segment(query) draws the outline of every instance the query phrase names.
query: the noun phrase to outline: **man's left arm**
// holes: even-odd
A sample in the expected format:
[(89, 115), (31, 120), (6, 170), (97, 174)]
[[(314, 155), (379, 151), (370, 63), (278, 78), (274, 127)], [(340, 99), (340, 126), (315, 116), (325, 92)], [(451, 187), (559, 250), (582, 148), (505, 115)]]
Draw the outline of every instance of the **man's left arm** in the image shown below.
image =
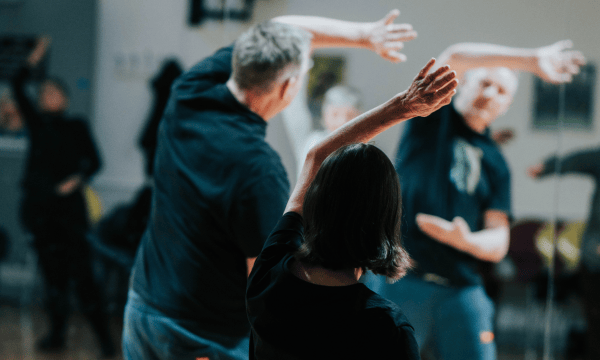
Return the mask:
[(567, 50), (573, 46), (571, 40), (563, 40), (550, 45), (536, 48), (518, 48), (494, 44), (480, 43), (457, 43), (444, 50), (438, 57), (438, 67), (447, 64), (457, 72), (457, 78), (462, 80), (463, 74), (471, 69), (482, 67), (505, 67), (513, 70), (529, 72), (539, 77), (546, 82), (558, 84), (572, 81), (572, 76), (579, 73), (579, 68), (587, 62), (580, 51)]
[(507, 213), (503, 211), (490, 209), (485, 211), (484, 216), (484, 229), (476, 232), (472, 232), (465, 220), (461, 217), (455, 217), (452, 222), (448, 221), (436, 216), (424, 214), (418, 214), (416, 220), (419, 227), (424, 233), (440, 242), (464, 252), (468, 253), (481, 260), (493, 262), (499, 262), (505, 257), (508, 251), (509, 243), (509, 221)]
[(352, 22), (312, 16), (282, 16), (274, 18), (273, 21), (294, 25), (312, 33), (311, 49), (338, 47), (364, 48), (375, 52), (385, 59), (394, 62), (406, 61), (406, 56), (398, 51), (403, 48), (403, 43), (414, 39), (417, 35), (410, 24), (393, 24), (393, 20), (400, 15), (400, 10), (394, 9), (383, 18), (374, 22)]

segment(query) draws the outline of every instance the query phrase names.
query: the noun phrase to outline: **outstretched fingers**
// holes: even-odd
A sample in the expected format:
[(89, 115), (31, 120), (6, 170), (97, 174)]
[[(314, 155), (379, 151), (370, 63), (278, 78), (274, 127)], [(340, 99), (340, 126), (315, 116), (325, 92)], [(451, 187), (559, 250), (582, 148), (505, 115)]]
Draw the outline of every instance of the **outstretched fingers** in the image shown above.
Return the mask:
[(405, 62), (407, 59), (406, 55), (403, 54), (397, 51), (389, 51), (384, 54), (380, 55), (384, 58), (389, 61), (396, 63), (401, 62)]
[[(454, 71), (449, 71), (449, 67), (447, 65), (437, 70), (434, 74), (436, 74), (435, 79), (431, 84), (432, 90), (436, 91), (442, 88), (447, 85), (450, 81), (456, 78), (456, 72)], [(445, 68), (445, 70), (443, 71), (439, 71), (443, 69)]]
[(420, 80), (424, 79), (427, 74), (434, 65), (436, 60), (434, 59), (436, 58), (433, 58), (429, 60), (429, 61), (421, 70), (418, 74), (415, 80)]
[(435, 71), (427, 76), (425, 80), (425, 83), (430, 84), (437, 80), (439, 77), (443, 75), (450, 70), (450, 66), (446, 65), (439, 68)]
[(438, 99), (442, 99), (451, 94), (453, 95), (458, 85), (458, 83), (457, 79), (453, 79), (446, 83), (445, 83), (443, 87), (435, 92), (435, 97)]
[(565, 53), (569, 56), (571, 62), (577, 65), (581, 66), (586, 64), (586, 60), (585, 57), (582, 52), (578, 51), (569, 51)]
[(559, 41), (554, 44), (553, 45), (560, 51), (574, 47), (573, 46), (573, 42), (570, 40), (562, 40), (560, 41)]
[(393, 23), (393, 22), (400, 14), (400, 10), (396, 9), (394, 9), (390, 11), (382, 20), (386, 25)]

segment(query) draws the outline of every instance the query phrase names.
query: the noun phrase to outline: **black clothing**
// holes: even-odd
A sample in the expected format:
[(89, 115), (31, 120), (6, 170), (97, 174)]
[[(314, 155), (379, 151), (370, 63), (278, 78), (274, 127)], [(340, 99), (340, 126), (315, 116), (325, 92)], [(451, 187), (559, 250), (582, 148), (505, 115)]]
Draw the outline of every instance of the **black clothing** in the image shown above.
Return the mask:
[[(582, 264), (591, 272), (600, 273), (600, 257), (597, 252), (597, 247), (600, 246), (600, 147), (595, 149), (581, 150), (568, 155), (561, 159), (558, 174), (578, 174), (590, 176), (594, 182), (595, 187), (590, 206), (590, 211), (588, 216), (586, 229), (582, 239)], [(544, 168), (539, 177), (551, 175), (557, 172), (557, 158), (554, 156), (547, 159), (544, 163)]]
[(263, 249), (256, 261), (249, 279), (246, 296), (248, 318), (251, 324), (250, 359), (419, 359), (418, 345), (414, 336), (414, 330), (398, 306), (368, 289), (363, 283), (346, 286), (328, 286), (316, 285), (297, 278), (290, 270), (293, 255), (303, 241), (303, 219), (298, 213), (288, 212), (281, 219), (267, 240)]
[(113, 354), (114, 350), (101, 299), (101, 293), (93, 273), (90, 250), (86, 238), (88, 227), (87, 208), (80, 188), (67, 195), (59, 195), (56, 189), (58, 185), (72, 175), (80, 175), (83, 181), (89, 179), (100, 168), (100, 159), (89, 130), (84, 121), (70, 119), (62, 113), (51, 113), (39, 112), (25, 94), (24, 84), (29, 74), (29, 68), (22, 68), (12, 82), (13, 90), (19, 109), (25, 121), (29, 135), (29, 147), (26, 169), (23, 181), (23, 199), (21, 205), (21, 214), (23, 225), (33, 236), (33, 245), (37, 252), (41, 271), (45, 281), (46, 303), (50, 319), (50, 334), (41, 344), (44, 349), (61, 348), (64, 344), (67, 327), (67, 321), (71, 310), (69, 286), (72, 281), (83, 312), (89, 320), (99, 340), (105, 354)]
[(579, 273), (581, 280), (582, 295), (587, 323), (586, 340), (584, 348), (584, 359), (600, 359), (600, 345), (598, 341), (600, 334), (600, 283), (600, 255), (598, 251), (600, 244), (600, 148), (596, 148), (573, 152), (561, 159), (557, 170), (557, 156), (552, 156), (545, 161), (543, 170), (540, 177), (556, 174), (578, 174), (590, 176), (594, 182), (595, 187), (590, 206), (586, 229), (583, 235), (581, 245), (581, 265)]
[(482, 281), (478, 271), (479, 260), (469, 254), (457, 250), (428, 237), (417, 226), (415, 218), (418, 213), (434, 215), (450, 221), (457, 216), (464, 218), (473, 232), (483, 230), (483, 215), (486, 210), (493, 209), (510, 214), (510, 174), (506, 163), (495, 142), (490, 138), (488, 133), (480, 134), (470, 129), (451, 104), (440, 109), (424, 119), (419, 118), (410, 120), (403, 134), (398, 151), (395, 166), (400, 178), (402, 193), (403, 212), (402, 237), (405, 248), (416, 262), (416, 273), (422, 275), (428, 273), (434, 274), (448, 280), (449, 284), (456, 286), (481, 285)]
[(173, 59), (166, 62), (162, 67), (158, 74), (152, 79), (151, 84), (154, 94), (154, 104), (152, 110), (141, 135), (139, 139), (139, 144), (143, 151), (145, 156), (145, 169), (146, 175), (152, 176), (154, 167), (154, 159), (157, 143), (157, 136), (159, 124), (162, 117), (170, 95), (171, 87), (176, 78), (182, 74), (183, 70), (177, 61)]
[(55, 187), (71, 175), (80, 174), (85, 181), (100, 169), (100, 159), (89, 129), (84, 120), (68, 118), (64, 113), (51, 113), (41, 112), (31, 103), (24, 90), (25, 83), (30, 73), (29, 68), (23, 66), (12, 82), (13, 92), (19, 109), (27, 127), (29, 139), (29, 148), (26, 169), (23, 181), (23, 186), (26, 193), (30, 194), (37, 199), (36, 201), (46, 200), (52, 202), (56, 195)]
[(208, 332), (233, 336), (247, 336), (249, 329), (245, 310), (244, 291), (247, 280), (246, 258), (258, 256), (265, 240), (283, 211), (288, 198), (289, 182), (279, 156), (265, 141), (267, 122), (237, 101), (225, 85), (231, 73), (232, 46), (218, 50), (213, 56), (202, 61), (177, 79), (160, 125), (155, 165), (152, 207), (149, 223), (137, 254), (132, 277), (132, 287), (147, 303), (171, 317), (196, 321)]

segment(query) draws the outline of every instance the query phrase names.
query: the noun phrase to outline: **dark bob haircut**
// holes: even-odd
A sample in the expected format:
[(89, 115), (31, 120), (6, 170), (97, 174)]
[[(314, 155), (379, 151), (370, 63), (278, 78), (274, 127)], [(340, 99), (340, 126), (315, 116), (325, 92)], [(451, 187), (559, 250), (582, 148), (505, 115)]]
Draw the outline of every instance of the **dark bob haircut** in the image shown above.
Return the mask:
[(339, 270), (359, 267), (387, 277), (389, 282), (400, 279), (412, 265), (411, 259), (400, 244), (401, 199), (400, 185), (397, 173), (387, 156), (375, 146), (366, 144), (353, 144), (341, 148), (330, 155), (322, 164), (314, 180), (308, 189), (304, 199), (303, 214), (305, 228), (304, 242), (295, 255), (296, 259), (307, 263), (319, 265), (332, 270)]

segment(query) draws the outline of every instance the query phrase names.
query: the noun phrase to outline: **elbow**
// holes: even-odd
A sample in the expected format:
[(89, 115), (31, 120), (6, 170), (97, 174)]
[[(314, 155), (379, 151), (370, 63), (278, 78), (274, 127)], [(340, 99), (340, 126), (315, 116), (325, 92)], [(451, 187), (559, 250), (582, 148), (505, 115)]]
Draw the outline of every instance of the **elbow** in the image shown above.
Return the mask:
[(492, 255), (492, 257), (488, 260), (493, 263), (498, 263), (502, 261), (506, 256), (507, 254), (507, 250), (505, 251), (502, 250)]
[(498, 263), (502, 261), (506, 256), (508, 254), (509, 246), (509, 235), (507, 234), (505, 239), (501, 245), (493, 253), (490, 259), (488, 260), (494, 263)]

